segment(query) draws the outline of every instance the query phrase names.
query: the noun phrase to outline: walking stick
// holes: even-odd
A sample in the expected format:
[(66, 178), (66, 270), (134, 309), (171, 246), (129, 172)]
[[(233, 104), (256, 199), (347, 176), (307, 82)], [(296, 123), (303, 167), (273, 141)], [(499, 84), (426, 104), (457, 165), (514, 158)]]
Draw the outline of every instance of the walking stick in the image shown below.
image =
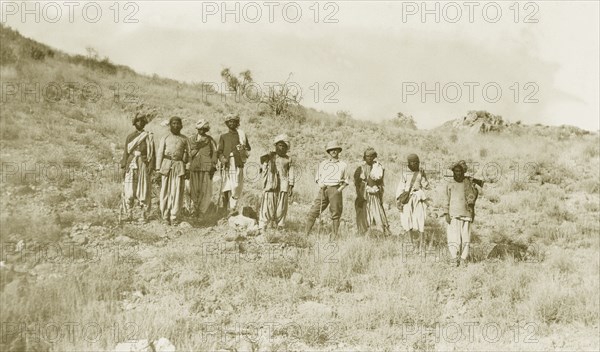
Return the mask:
[(318, 219), (319, 223), (318, 224), (318, 233), (317, 231), (319, 238), (321, 234), (321, 219), (322, 205), (323, 189), (321, 188), (319, 188), (319, 212)]
[(223, 209), (224, 203), (224, 199), (222, 189), (223, 189), (223, 185), (224, 171), (223, 164), (219, 162), (220, 183), (218, 198), (217, 207), (217, 217), (220, 217), (223, 212), (222, 207)]
[(125, 195), (124, 189), (125, 185), (125, 178), (126, 174), (124, 174), (122, 179), (121, 186), (121, 192), (120, 203), (118, 219), (118, 225), (121, 225), (123, 221), (123, 217), (124, 215), (127, 211)]
[(121, 193), (121, 198), (119, 211), (118, 220), (118, 225), (122, 225), (123, 215), (126, 210), (125, 207), (125, 199), (124, 190), (122, 186)]

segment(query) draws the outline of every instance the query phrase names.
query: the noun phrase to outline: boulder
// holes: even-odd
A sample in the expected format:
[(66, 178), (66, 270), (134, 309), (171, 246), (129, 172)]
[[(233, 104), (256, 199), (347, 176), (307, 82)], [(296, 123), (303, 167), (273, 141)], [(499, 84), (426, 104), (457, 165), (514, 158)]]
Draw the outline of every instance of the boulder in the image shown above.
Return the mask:
[(71, 238), (75, 244), (80, 245), (84, 245), (88, 243), (89, 241), (87, 236), (82, 233), (76, 233), (71, 235)]
[(182, 221), (179, 225), (180, 228), (184, 228), (187, 229), (192, 228), (191, 224), (187, 223), (189, 222)]
[(228, 219), (228, 226), (239, 231), (244, 231), (253, 230), (257, 228), (257, 222), (255, 219), (241, 215), (236, 215), (238, 216), (233, 216)]
[(166, 338), (162, 337), (157, 340), (153, 343), (154, 348), (154, 352), (174, 352), (176, 351), (176, 347)]

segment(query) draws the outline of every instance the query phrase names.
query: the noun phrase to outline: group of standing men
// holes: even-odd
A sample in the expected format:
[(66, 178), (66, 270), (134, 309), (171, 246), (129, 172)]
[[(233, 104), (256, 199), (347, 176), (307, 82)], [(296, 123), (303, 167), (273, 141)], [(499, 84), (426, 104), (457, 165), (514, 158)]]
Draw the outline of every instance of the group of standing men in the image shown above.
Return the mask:
[(137, 114), (132, 121), (137, 130), (127, 136), (121, 166), (124, 176), (122, 207), (128, 219), (133, 219), (133, 207), (137, 201), (141, 209), (140, 221), (146, 222), (151, 203), (151, 173), (155, 170), (161, 178), (161, 185), (159, 205), (162, 222), (168, 225), (178, 225), (181, 220), (180, 213), (184, 205), (184, 196), (187, 184), (193, 216), (201, 217), (206, 214), (209, 208), (213, 191), (212, 179), (217, 169), (217, 160), (221, 165), (222, 186), (221, 191), (221, 202), (223, 207), (231, 212), (235, 211), (243, 186), (243, 166), (251, 149), (244, 133), (239, 129), (239, 116), (231, 114), (227, 116), (226, 121), (229, 131), (221, 136), (218, 143), (207, 133), (211, 128), (207, 120), (199, 120), (196, 124), (197, 133), (193, 137), (189, 138), (181, 134), (182, 120), (178, 117), (171, 117), (168, 124), (170, 132), (159, 141), (157, 151), (155, 149), (153, 134), (144, 130), (148, 122), (146, 114)]
[[(217, 142), (207, 133), (210, 129), (209, 122), (200, 119), (196, 125), (197, 132), (191, 139), (181, 134), (182, 120), (178, 117), (172, 117), (169, 121), (170, 132), (160, 140), (156, 151), (152, 133), (144, 130), (148, 120), (145, 114), (136, 114), (132, 122), (136, 130), (127, 136), (121, 165), (124, 175), (122, 206), (129, 220), (133, 218), (133, 207), (137, 201), (141, 209), (140, 221), (146, 222), (151, 202), (151, 174), (154, 169), (161, 177), (160, 212), (163, 223), (176, 226), (180, 221), (180, 212), (183, 207), (187, 181), (193, 215), (203, 217), (208, 211), (212, 196), (212, 179), (220, 163), (221, 182), (219, 205), (231, 215), (235, 213), (243, 189), (244, 177), (244, 165), (251, 149), (247, 136), (240, 128), (239, 115), (229, 114), (225, 119), (228, 130)], [(270, 226), (284, 229), (289, 200), (293, 193), (295, 177), (292, 159), (287, 154), (290, 148), (288, 135), (282, 134), (273, 139), (274, 151), (260, 157), (263, 193), (259, 215), (259, 228), (263, 230)], [(444, 217), (448, 224), (447, 233), (451, 264), (458, 264), (468, 256), (470, 237), (470, 226), (474, 218), (474, 206), (478, 192), (475, 184), (483, 187), (483, 181), (464, 176), (467, 168), (463, 160), (451, 166), (453, 180), (447, 182), (444, 203)], [(319, 164), (315, 177), (319, 189), (307, 217), (304, 233), (309, 234), (316, 220), (325, 209), (329, 208), (332, 222), (332, 236), (338, 239), (343, 205), (343, 191), (350, 183), (347, 164), (339, 158), (343, 148), (333, 140), (324, 148), (329, 157)], [(357, 195), (355, 202), (356, 220), (359, 233), (363, 234), (375, 226), (380, 226), (385, 236), (391, 234), (383, 202), (385, 169), (377, 159), (377, 153), (372, 147), (364, 151), (362, 164), (355, 170), (353, 179)], [(401, 225), (412, 241), (419, 234), (418, 248), (420, 253), (425, 248), (426, 242), (424, 227), (429, 198), (424, 191), (429, 189), (429, 183), (416, 154), (410, 154), (407, 159), (409, 170), (402, 173), (396, 192), (396, 202), (401, 214)], [(428, 236), (431, 250), (433, 237)]]

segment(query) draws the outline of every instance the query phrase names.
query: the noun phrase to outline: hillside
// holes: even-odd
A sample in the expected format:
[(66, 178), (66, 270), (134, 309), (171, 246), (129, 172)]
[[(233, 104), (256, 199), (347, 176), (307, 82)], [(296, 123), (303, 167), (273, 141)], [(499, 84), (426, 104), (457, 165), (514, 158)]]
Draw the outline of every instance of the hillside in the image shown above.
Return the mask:
[(592, 133), (574, 126), (565, 125), (559, 126), (547, 126), (539, 124), (533, 125), (529, 125), (523, 124), (519, 121), (513, 123), (504, 119), (500, 116), (495, 115), (485, 111), (469, 111), (465, 116), (452, 120), (446, 122), (436, 129), (441, 130), (447, 129), (466, 131), (473, 133), (506, 133), (512, 136), (531, 135), (541, 136), (553, 139), (561, 140), (565, 139), (574, 138), (593, 134)]
[[(106, 60), (69, 55), (26, 38), (7, 27), (0, 27), (0, 68), (2, 96), (0, 115), (0, 160), (2, 164), (0, 229), (2, 252), (0, 271), (0, 307), (4, 326), (0, 349), (4, 351), (75, 351), (110, 350), (124, 340), (168, 338), (180, 351), (201, 350), (294, 351), (307, 350), (347, 351), (382, 350), (598, 350), (600, 219), (600, 140), (597, 133), (565, 133), (558, 127), (526, 126), (502, 128), (501, 133), (473, 133), (468, 129), (443, 127), (428, 131), (408, 129), (387, 122), (381, 123), (344, 119), (301, 106), (285, 117), (275, 117), (258, 104), (210, 92), (201, 84), (188, 84), (154, 76), (145, 76)], [(165, 227), (156, 220), (144, 225), (117, 223), (121, 187), (118, 165), (126, 135), (132, 130), (131, 117), (138, 111), (151, 112), (154, 118), (147, 128), (159, 138), (168, 131), (160, 123), (174, 114), (183, 118), (183, 134), (192, 135), (197, 119), (208, 119), (214, 138), (226, 131), (223, 119), (227, 113), (238, 112), (252, 148), (242, 204), (257, 209), (260, 198), (260, 181), (255, 170), (260, 155), (269, 149), (273, 136), (285, 132), (291, 137), (291, 153), (300, 171), (288, 222), (289, 231), (231, 240), (236, 234), (224, 223), (188, 221), (190, 227)], [(341, 157), (355, 169), (365, 148), (373, 145), (386, 169), (386, 207), (394, 235), (400, 233), (399, 214), (393, 205), (394, 189), (409, 153), (418, 154), (433, 186), (429, 193), (434, 203), (425, 230), (435, 236), (435, 250), (423, 258), (413, 253), (408, 238), (379, 238), (376, 231), (366, 238), (356, 235), (353, 186), (344, 192), (343, 236), (339, 242), (328, 242), (328, 212), (323, 213), (321, 231), (306, 239), (301, 232), (306, 213), (316, 193), (313, 177), (316, 164), (326, 156), (322, 150), (329, 139), (338, 139), (344, 147)], [(447, 253), (443, 221), (435, 217), (449, 163), (461, 159), (468, 160), (472, 174), (487, 181), (478, 201), (473, 243), (473, 261), (465, 267), (449, 268), (443, 261)], [(500, 243), (525, 249), (521, 258), (487, 258), (489, 245)]]

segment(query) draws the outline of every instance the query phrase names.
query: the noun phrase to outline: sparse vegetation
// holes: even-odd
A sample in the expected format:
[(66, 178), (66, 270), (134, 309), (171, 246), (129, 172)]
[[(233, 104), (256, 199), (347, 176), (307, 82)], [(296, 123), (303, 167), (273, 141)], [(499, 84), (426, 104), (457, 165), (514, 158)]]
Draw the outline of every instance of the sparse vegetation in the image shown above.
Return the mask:
[[(167, 337), (181, 350), (240, 350), (241, 337), (251, 337), (254, 326), (273, 324), (268, 346), (258, 339), (247, 351), (260, 345), (267, 350), (509, 350), (598, 349), (600, 213), (599, 135), (569, 128), (519, 125), (519, 134), (510, 132), (513, 125), (499, 133), (483, 134), (452, 128), (423, 131), (385, 123), (377, 124), (303, 108), (291, 90), (272, 90), (265, 104), (228, 100), (212, 91), (201, 104), (198, 99), (206, 87), (135, 74), (130, 69), (93, 57), (66, 55), (20, 36), (9, 28), (1, 27), (0, 67), (14, 67), (17, 81), (95, 82), (104, 92), (103, 99), (47, 102), (8, 97), (2, 106), (0, 145), (2, 162), (0, 236), (4, 258), (0, 273), (0, 307), (3, 322), (25, 323), (28, 328), (72, 321), (80, 324), (74, 339), (34, 340), (23, 334), (3, 334), (0, 351), (49, 351), (112, 350), (117, 343), (129, 339)], [(157, 198), (154, 193), (150, 224), (116, 224), (121, 188), (119, 163), (126, 135), (132, 131), (131, 118), (138, 111), (153, 113), (148, 129), (158, 139), (167, 131), (160, 123), (175, 113), (184, 119), (184, 134), (191, 135), (199, 115), (210, 121), (213, 138), (226, 130), (222, 117), (232, 111), (239, 113), (253, 148), (242, 203), (256, 208), (260, 198), (260, 176), (251, 172), (262, 152), (270, 149), (272, 136), (284, 132), (291, 136), (291, 153), (299, 170), (286, 231), (225, 242), (228, 226), (220, 224), (210, 227), (192, 221), (193, 228), (170, 228), (157, 223)], [(408, 152), (419, 154), (431, 183), (432, 211), (426, 221), (426, 231), (434, 235), (435, 248), (423, 258), (412, 252), (409, 239), (359, 237), (354, 227), (354, 190), (345, 191), (341, 242), (328, 242), (329, 220), (326, 212), (310, 238), (302, 237), (304, 217), (315, 194), (314, 169), (329, 138), (343, 142), (342, 158), (355, 168), (367, 146), (375, 146), (386, 169), (385, 206), (395, 235), (399, 230), (399, 214), (392, 206), (395, 186)], [(438, 208), (448, 164), (459, 159), (480, 163), (472, 172), (488, 181), (480, 194), (474, 227), (473, 252), (479, 256), (465, 267), (449, 268), (445, 263), (444, 221), (433, 216)], [(473, 340), (445, 346), (435, 334), (441, 327), (467, 323), (495, 324), (504, 332), (492, 345), (476, 327)], [(524, 248), (525, 257), (487, 258), (486, 245), (493, 242)], [(108, 87), (117, 79), (133, 83), (138, 102), (129, 102)], [(81, 339), (82, 326), (94, 321), (105, 329), (98, 339)], [(31, 56), (31, 46), (46, 54), (41, 60)], [(54, 253), (35, 250), (43, 245), (53, 245)], [(21, 240), (26, 250), (14, 250)], [(515, 326), (521, 335), (515, 343)], [(65, 250), (57, 255), (56, 245)]]
[(392, 121), (392, 123), (396, 126), (413, 130), (417, 130), (417, 126), (415, 121), (412, 115), (406, 115), (401, 112), (398, 112), (396, 116)]
[(278, 117), (286, 114), (299, 105), (301, 97), (301, 93), (295, 86), (288, 84), (289, 80), (291, 77), (291, 72), (287, 80), (281, 84), (273, 86), (269, 86), (269, 90), (261, 100), (261, 104), (265, 104), (270, 109), (271, 113)]

